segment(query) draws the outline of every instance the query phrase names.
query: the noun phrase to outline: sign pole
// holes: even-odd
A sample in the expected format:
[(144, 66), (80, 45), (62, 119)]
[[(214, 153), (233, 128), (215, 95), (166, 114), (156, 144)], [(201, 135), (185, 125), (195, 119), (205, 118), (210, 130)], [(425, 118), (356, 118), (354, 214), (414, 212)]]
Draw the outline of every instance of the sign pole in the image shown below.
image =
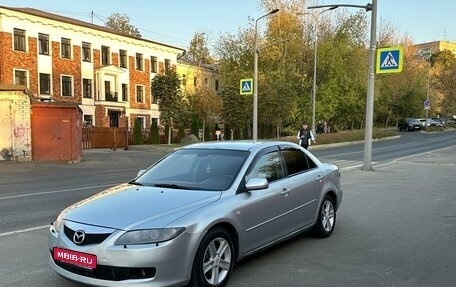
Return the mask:
[(362, 169), (369, 171), (373, 171), (372, 162), (372, 145), (373, 123), (374, 97), (375, 72), (376, 40), (376, 33), (377, 11), (377, 0), (372, 0), (371, 20), (370, 43), (369, 57), (368, 80), (366, 111), (365, 143), (364, 146), (364, 161)]

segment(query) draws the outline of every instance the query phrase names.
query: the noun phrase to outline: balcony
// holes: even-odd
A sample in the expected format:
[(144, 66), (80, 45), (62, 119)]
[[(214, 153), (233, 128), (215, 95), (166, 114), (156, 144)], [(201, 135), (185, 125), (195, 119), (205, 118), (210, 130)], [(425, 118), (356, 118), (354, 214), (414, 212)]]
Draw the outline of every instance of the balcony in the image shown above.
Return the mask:
[(118, 102), (118, 93), (116, 92), (106, 92), (105, 95), (105, 101), (114, 102)]

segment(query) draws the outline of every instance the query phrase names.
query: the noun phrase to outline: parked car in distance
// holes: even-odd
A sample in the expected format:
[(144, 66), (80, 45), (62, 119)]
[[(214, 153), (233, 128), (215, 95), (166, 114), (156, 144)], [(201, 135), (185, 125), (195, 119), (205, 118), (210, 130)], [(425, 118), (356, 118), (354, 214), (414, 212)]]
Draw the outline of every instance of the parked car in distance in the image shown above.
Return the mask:
[(236, 262), (245, 257), (307, 230), (319, 237), (329, 237), (335, 228), (336, 213), (342, 201), (343, 193), (340, 187), (340, 172), (335, 165), (322, 163), (311, 153), (295, 143), (280, 141), (262, 142), (221, 141), (188, 145), (169, 154), (144, 171), (140, 171), (134, 180), (101, 192), (64, 209), (50, 226), (48, 239), (49, 259), (52, 269), (65, 278), (76, 282), (94, 286), (185, 286), (212, 287), (225, 286)]
[(435, 117), (430, 119), (434, 121), (438, 124), (436, 125), (442, 127), (446, 125), (446, 122), (444, 118), (439, 117)]
[(439, 123), (438, 123), (430, 118), (426, 119), (418, 119), (420, 122), (422, 127), (432, 127), (439, 126)]
[(419, 120), (415, 118), (406, 118), (398, 121), (398, 130), (400, 131), (404, 130), (405, 131), (409, 131), (420, 130), (421, 128), (421, 124)]

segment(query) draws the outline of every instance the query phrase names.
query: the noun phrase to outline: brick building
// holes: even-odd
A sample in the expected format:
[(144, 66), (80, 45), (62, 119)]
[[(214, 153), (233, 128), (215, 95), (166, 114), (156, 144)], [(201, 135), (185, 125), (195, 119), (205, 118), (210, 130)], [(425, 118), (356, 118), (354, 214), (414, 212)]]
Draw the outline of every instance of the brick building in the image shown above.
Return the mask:
[(149, 127), (152, 121), (159, 121), (158, 107), (151, 95), (150, 84), (154, 76), (164, 71), (166, 66), (176, 69), (177, 58), (186, 51), (180, 48), (140, 38), (125, 35), (104, 27), (30, 8), (16, 8), (0, 6), (0, 84), (25, 85), (40, 101), (49, 101), (77, 103), (83, 112), (83, 119), (86, 124), (102, 127), (132, 127), (137, 117), (144, 127)]

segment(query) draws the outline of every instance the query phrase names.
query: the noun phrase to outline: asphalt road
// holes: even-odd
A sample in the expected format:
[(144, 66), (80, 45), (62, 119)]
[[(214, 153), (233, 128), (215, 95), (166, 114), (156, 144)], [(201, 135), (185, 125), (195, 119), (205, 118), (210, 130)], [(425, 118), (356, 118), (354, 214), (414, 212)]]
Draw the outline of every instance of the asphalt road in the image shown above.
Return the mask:
[[(314, 147), (313, 152), (322, 158), (338, 162), (342, 169), (342, 186), (344, 190), (344, 200), (338, 213), (337, 226), (331, 238), (321, 240), (304, 234), (267, 251), (244, 260), (235, 268), (229, 286), (399, 286), (453, 286), (456, 281), (456, 179), (456, 133), (433, 135), (418, 133), (403, 133), (401, 138), (374, 143), (373, 157), (375, 172), (363, 171), (357, 168), (362, 160), (361, 147), (354, 144), (343, 147), (321, 148)], [(51, 271), (48, 265), (47, 234), (47, 224), (54, 219), (58, 212), (69, 204), (110, 186), (133, 178), (138, 170), (146, 167), (163, 155), (163, 152), (93, 150), (85, 152), (85, 160), (77, 164), (0, 163), (0, 286), (61, 286), (66, 287), (79, 285), (61, 279)]]

